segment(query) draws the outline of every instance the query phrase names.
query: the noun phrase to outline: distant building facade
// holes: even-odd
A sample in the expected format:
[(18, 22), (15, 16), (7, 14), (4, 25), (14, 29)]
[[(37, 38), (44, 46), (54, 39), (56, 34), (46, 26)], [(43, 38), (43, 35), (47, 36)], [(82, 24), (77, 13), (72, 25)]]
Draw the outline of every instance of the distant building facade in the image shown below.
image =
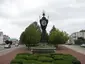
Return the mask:
[(18, 44), (19, 43), (18, 39), (14, 38), (10, 38), (10, 41), (12, 41), (12, 44)]
[(4, 35), (2, 31), (0, 31), (0, 44), (5, 44), (5, 41), (10, 39), (11, 38), (7, 35)]
[(4, 43), (5, 41), (10, 39), (10, 37), (6, 35), (3, 35), (3, 39)]
[(74, 41), (81, 37), (85, 39), (85, 30), (80, 30), (82, 31), (76, 32), (71, 34), (68, 41), (69, 41), (69, 43), (75, 44), (75, 42)]
[(70, 38), (71, 37), (75, 40), (76, 40), (81, 37), (85, 39), (85, 32), (76, 32), (72, 34), (71, 34)]
[(0, 32), (0, 44), (3, 44), (3, 32)]

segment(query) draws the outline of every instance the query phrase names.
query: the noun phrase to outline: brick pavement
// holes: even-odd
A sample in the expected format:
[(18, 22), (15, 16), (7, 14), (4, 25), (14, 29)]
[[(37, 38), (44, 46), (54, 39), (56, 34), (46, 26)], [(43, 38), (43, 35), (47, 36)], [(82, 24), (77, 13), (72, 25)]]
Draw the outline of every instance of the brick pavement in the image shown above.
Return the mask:
[[(4, 55), (0, 56), (0, 64), (10, 64), (10, 61), (17, 55), (15, 54), (22, 53), (29, 53), (31, 51), (29, 51), (25, 48), (19, 48), (11, 52)], [(59, 49), (56, 50), (56, 53), (59, 53), (70, 54), (74, 56), (79, 60), (81, 61), (81, 64), (85, 64), (85, 55), (82, 54), (74, 51), (63, 46), (61, 46), (63, 47), (59, 46)]]
[(25, 53), (30, 52), (26, 49), (22, 48), (19, 48), (11, 52), (4, 55), (0, 56), (0, 64), (10, 64), (10, 61), (17, 55), (15, 54), (21, 53)]
[(60, 46), (58, 50), (55, 52), (58, 53), (70, 54), (74, 56), (79, 60), (81, 61), (81, 64), (85, 64), (85, 55), (75, 51), (66, 47), (62, 46), (63, 47)]

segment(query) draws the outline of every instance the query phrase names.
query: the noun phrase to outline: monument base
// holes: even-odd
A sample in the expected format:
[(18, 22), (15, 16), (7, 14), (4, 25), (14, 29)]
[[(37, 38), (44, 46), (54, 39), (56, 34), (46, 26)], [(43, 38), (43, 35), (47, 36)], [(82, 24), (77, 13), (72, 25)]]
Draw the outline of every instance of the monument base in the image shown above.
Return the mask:
[(35, 47), (31, 47), (32, 53), (55, 53), (56, 49), (57, 48), (52, 45), (47, 45), (47, 43), (42, 44), (44, 43), (40, 43), (39, 46)]
[(42, 40), (39, 42), (44, 43), (48, 42), (48, 32), (47, 34), (46, 30), (42, 30), (41, 39)]

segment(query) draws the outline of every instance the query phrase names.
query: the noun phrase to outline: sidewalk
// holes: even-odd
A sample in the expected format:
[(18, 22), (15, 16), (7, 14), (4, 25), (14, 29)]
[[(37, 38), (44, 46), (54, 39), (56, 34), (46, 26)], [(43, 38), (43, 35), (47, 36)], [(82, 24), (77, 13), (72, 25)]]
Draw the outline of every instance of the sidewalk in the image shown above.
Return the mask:
[(80, 45), (61, 45), (64, 46), (73, 50), (80, 53), (85, 55), (85, 48), (83, 47), (78, 46)]
[(85, 55), (75, 51), (71, 49), (64, 46), (58, 46), (61, 48), (58, 50), (56, 50), (56, 53), (61, 53), (66, 54), (70, 54), (77, 58), (81, 63), (81, 64), (85, 64)]
[(4, 54), (3, 53), (1, 57), (0, 55), (0, 64), (10, 64), (11, 60), (15, 58), (15, 56), (19, 53), (26, 53), (31, 52), (26, 49), (28, 48), (22, 47), (21, 48), (17, 48), (12, 50), (11, 51)]
[[(25, 47), (21, 47), (23, 48), (18, 48), (14, 50), (13, 50), (10, 52), (4, 55), (0, 56), (0, 64), (10, 64), (11, 60), (15, 58), (16, 54), (21, 53), (30, 53), (30, 51)], [(59, 49), (56, 50), (56, 54), (57, 53), (70, 54), (74, 56), (79, 60), (81, 61), (81, 64), (85, 64), (85, 55), (82, 54), (72, 50), (73, 49), (70, 49), (64, 46), (59, 46)]]
[(14, 47), (6, 49), (6, 48), (0, 51), (0, 56), (4, 55), (13, 51), (13, 50), (17, 50), (16, 49), (24, 47), (24, 46), (21, 45), (17, 47)]

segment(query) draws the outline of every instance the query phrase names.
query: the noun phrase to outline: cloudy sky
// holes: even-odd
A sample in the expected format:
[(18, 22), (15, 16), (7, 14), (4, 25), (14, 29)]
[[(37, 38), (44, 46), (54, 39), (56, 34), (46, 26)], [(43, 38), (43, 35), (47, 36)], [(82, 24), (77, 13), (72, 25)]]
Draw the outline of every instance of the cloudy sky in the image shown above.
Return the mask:
[(20, 35), (25, 28), (34, 21), (37, 21), (39, 24), (39, 16), (43, 15), (42, 14), (43, 9), (44, 10), (46, 14), (46, 16), (49, 16), (49, 23), (47, 29), (48, 32), (54, 24), (56, 27), (57, 28), (61, 30), (65, 31), (70, 34), (74, 32), (76, 32), (82, 29), (85, 29), (85, 0), (0, 0), (0, 31), (3, 31), (4, 34), (8, 35), (13, 38), (19, 38)]

